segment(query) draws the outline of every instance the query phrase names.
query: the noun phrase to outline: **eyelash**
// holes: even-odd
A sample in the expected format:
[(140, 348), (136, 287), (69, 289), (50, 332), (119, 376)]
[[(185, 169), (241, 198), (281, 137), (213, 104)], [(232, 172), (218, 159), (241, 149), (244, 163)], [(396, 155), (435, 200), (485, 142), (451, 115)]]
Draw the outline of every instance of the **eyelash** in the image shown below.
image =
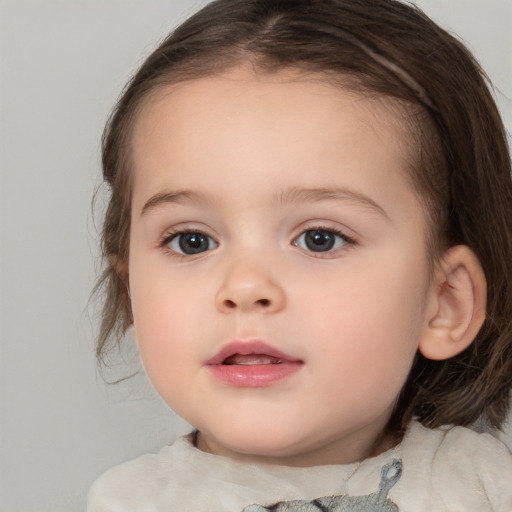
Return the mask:
[(215, 245), (214, 249), (219, 245), (217, 241), (212, 237), (200, 230), (194, 229), (185, 229), (187, 228), (168, 232), (166, 233), (159, 244), (160, 247), (171, 253), (176, 257), (187, 258), (207, 252), (212, 249), (208, 248), (207, 250), (189, 254), (180, 252), (170, 247), (170, 244), (179, 237), (185, 235), (198, 235), (202, 237), (206, 237), (209, 241), (213, 241)]
[[(324, 226), (312, 226), (301, 231), (299, 235), (293, 239), (292, 244), (302, 250), (319, 258), (326, 257), (336, 251), (346, 247), (358, 244), (352, 237), (348, 236), (341, 231), (335, 228)], [(202, 254), (218, 247), (219, 243), (212, 237), (202, 231), (193, 229), (180, 229), (171, 232), (167, 232), (159, 243), (159, 247), (171, 253), (174, 257), (187, 258)], [(313, 232), (321, 232), (333, 235), (342, 241), (341, 246), (328, 248), (327, 250), (316, 251), (299, 246), (299, 239)], [(196, 253), (184, 253), (170, 247), (171, 242), (184, 235), (197, 235), (208, 238), (209, 244), (211, 240), (216, 245), (212, 248), (209, 247)]]
[[(341, 230), (331, 227), (320, 225), (314, 225), (302, 230), (298, 237), (294, 238), (293, 244), (306, 252), (313, 255), (318, 258), (325, 258), (334, 253), (336, 253), (340, 250), (346, 250), (348, 246), (352, 246), (356, 245), (356, 240), (342, 232)], [(307, 233), (320, 232), (332, 234), (339, 238), (342, 242), (341, 246), (329, 248), (328, 250), (322, 251), (314, 251), (310, 249), (303, 249), (300, 247), (298, 242), (300, 238), (305, 237)]]

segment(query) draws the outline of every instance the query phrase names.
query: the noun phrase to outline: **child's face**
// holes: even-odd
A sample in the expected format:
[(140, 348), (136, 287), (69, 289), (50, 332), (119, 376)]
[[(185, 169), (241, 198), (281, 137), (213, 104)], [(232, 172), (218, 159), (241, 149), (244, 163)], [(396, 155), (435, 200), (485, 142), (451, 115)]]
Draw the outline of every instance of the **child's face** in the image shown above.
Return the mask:
[(134, 183), (129, 266), (129, 280), (135, 328), (145, 369), (159, 393), (178, 413), (200, 430), (199, 447), (214, 453), (292, 465), (307, 465), (351, 461), (366, 457), (385, 426), (407, 375), (432, 311), (424, 213), (407, 177), (407, 132), (384, 102), (364, 98), (317, 81), (276, 75), (261, 77), (243, 69), (223, 75), (182, 83), (159, 93), (140, 113), (133, 138)]

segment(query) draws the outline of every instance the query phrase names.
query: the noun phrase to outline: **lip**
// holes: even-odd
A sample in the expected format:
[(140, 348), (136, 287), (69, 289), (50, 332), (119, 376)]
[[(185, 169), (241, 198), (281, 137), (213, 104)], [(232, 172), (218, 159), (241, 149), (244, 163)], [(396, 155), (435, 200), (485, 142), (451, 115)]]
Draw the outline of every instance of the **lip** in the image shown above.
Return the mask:
[[(238, 387), (267, 387), (285, 379), (298, 371), (303, 366), (303, 361), (283, 352), (260, 340), (251, 340), (249, 341), (234, 341), (224, 346), (212, 357), (205, 363), (214, 378), (228, 385)], [(247, 365), (233, 364), (227, 365), (223, 363), (226, 359), (236, 354), (245, 356), (254, 355), (266, 355), (277, 359), (281, 362), (274, 364), (253, 364)]]

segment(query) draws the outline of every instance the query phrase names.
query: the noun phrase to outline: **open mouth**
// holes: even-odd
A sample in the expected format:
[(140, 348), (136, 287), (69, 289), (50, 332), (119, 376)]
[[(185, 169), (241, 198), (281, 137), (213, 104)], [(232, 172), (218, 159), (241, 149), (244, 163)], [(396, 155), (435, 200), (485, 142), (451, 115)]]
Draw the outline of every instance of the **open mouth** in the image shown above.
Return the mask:
[(236, 353), (228, 357), (222, 361), (222, 365), (272, 365), (285, 363), (283, 359), (265, 354), (249, 354), (245, 355)]
[(247, 341), (236, 341), (229, 343), (221, 348), (213, 357), (206, 361), (207, 366), (217, 365), (226, 366), (232, 366), (236, 365), (243, 366), (268, 365), (272, 365), (301, 362), (300, 360), (293, 356), (285, 353), (266, 343), (260, 340), (251, 340)]
[(213, 377), (224, 384), (235, 387), (248, 388), (268, 387), (285, 380), (299, 371), (304, 364), (302, 360), (283, 352), (260, 340), (250, 340), (248, 341), (234, 341), (221, 348), (213, 357), (206, 361), (206, 365)]

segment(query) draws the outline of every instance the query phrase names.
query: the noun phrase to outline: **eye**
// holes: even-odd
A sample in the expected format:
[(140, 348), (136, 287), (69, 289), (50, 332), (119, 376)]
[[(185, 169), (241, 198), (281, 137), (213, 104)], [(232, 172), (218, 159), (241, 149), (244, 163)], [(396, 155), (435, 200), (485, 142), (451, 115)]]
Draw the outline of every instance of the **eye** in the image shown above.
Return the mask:
[(172, 235), (166, 243), (172, 250), (178, 253), (186, 255), (193, 255), (217, 248), (219, 244), (213, 239), (207, 235), (201, 232), (183, 232)]
[(294, 241), (294, 245), (302, 249), (314, 252), (326, 252), (341, 247), (350, 242), (350, 240), (342, 234), (332, 230), (324, 229), (320, 229), (312, 229), (305, 231)]

